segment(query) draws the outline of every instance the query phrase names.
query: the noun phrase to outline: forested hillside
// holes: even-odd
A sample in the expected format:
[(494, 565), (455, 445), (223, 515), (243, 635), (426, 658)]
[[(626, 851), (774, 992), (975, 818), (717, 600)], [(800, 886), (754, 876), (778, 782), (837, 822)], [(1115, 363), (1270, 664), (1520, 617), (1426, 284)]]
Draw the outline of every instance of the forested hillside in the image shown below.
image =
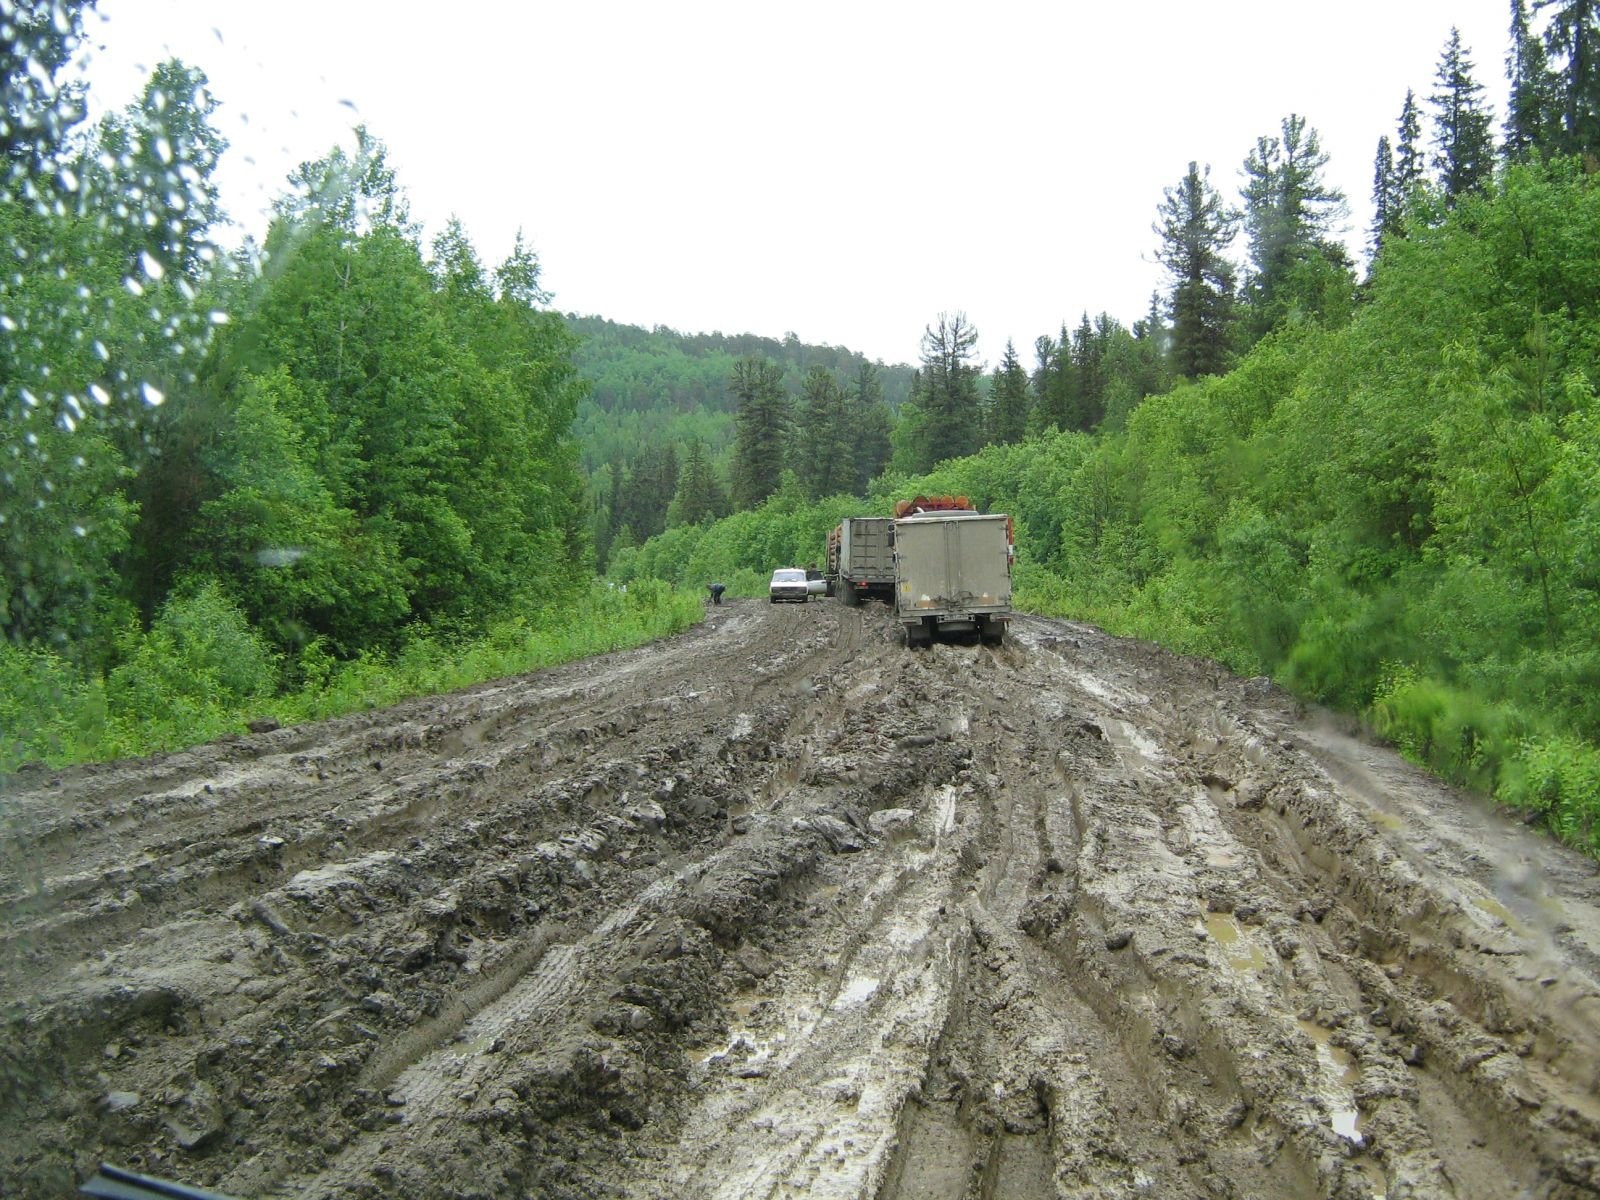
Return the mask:
[(838, 384), (860, 431), (869, 423), (877, 436), (858, 469), (863, 482), (882, 468), (892, 416), (910, 395), (913, 368), (872, 362), (847, 348), (804, 344), (792, 333), (781, 340), (754, 335), (684, 334), (663, 327), (647, 330), (595, 317), (568, 314), (567, 326), (579, 339), (573, 362), (588, 391), (579, 404), (574, 430), (591, 483), (594, 544), (603, 565), (615, 540), (628, 547), (686, 519), (692, 522), (729, 512), (736, 411), (735, 372), (741, 359), (774, 363), (779, 387), (792, 395), (824, 378)]

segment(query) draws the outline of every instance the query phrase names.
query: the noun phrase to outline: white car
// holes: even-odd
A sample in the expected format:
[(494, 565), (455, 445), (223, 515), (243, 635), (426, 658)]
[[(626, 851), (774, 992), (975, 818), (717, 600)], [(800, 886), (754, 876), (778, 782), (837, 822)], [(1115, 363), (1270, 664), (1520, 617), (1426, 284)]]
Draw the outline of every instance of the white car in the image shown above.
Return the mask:
[(786, 601), (805, 603), (809, 598), (809, 589), (805, 570), (797, 568), (780, 568), (774, 571), (769, 586), (769, 602), (774, 603)]

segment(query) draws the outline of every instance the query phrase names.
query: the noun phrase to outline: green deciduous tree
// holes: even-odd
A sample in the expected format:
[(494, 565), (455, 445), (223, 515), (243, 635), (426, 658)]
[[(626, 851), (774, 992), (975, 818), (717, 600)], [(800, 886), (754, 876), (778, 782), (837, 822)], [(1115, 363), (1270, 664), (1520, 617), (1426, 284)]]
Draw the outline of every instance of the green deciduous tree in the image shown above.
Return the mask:
[[(102, 652), (120, 618), (112, 616), (133, 592), (127, 561), (166, 398), (191, 385), (211, 331), (205, 308), (185, 272), (198, 271), (206, 224), (215, 214), (209, 173), (220, 141), (209, 130), (202, 76), (175, 63), (164, 64), (144, 91), (143, 106), (160, 112), (162, 146), (149, 138), (149, 154), (106, 153), (100, 136), (83, 139), (69, 156), (59, 142), (74, 103), (47, 75), (76, 37), (80, 5), (24, 5), (7, 11), (14, 31), (43, 43), (8, 47), (7, 109), (23, 95), (55, 109), (7, 125), (9, 186), (0, 190), (0, 256), (9, 263), (0, 351), (0, 384), (7, 409), (0, 433), (0, 509), (7, 544), (6, 633), (15, 639), (73, 639), (92, 656)], [(130, 127), (143, 108), (138, 105), (106, 126)], [(22, 62), (28, 81), (13, 77)]]
[(36, 197), (40, 177), (73, 126), (82, 120), (84, 86), (80, 83), (62, 85), (57, 77), (82, 41), (84, 9), (92, 7), (93, 0), (17, 0), (2, 9), (7, 34), (0, 41), (0, 157), (0, 165), (15, 196), (31, 193)]
[(210, 233), (224, 219), (213, 175), (227, 144), (211, 123), (217, 106), (204, 72), (171, 58), (157, 66), (136, 103), (102, 121), (98, 131), (99, 155), (85, 166), (85, 177), (107, 193), (107, 209), (118, 212), (127, 246), (129, 271), (136, 274), (172, 273), (193, 280), (217, 257)]

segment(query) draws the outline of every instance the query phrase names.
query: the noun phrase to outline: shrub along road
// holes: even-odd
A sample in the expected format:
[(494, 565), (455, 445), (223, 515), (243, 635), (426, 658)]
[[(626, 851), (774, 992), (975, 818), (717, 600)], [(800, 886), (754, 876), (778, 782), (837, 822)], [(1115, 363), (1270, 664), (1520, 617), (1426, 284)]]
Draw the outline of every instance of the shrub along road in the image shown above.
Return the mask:
[(674, 640), (378, 712), (239, 738), (160, 758), (14, 776), (5, 783), (0, 976), (0, 1186), (11, 1197), (62, 1196), (101, 1159), (237, 1196), (1048, 1197), (1575, 1197), (1600, 1195), (1600, 881), (1596, 867), (1298, 706), (1270, 685), (1065, 622), (1020, 617), (1003, 649), (941, 644), (911, 653), (883, 609), (737, 601)]

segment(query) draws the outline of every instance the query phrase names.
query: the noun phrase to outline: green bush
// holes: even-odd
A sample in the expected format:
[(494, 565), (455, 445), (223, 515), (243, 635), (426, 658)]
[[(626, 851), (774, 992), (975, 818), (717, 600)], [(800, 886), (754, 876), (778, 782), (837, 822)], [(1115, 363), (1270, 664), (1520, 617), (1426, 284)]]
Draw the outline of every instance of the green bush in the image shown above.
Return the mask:
[[(168, 603), (148, 633), (128, 632), (122, 639), (123, 659), (103, 682), (46, 651), (0, 643), (0, 771), (33, 759), (59, 765), (179, 748), (242, 730), (249, 718), (269, 715), (288, 723), (365, 710), (639, 644), (679, 632), (704, 617), (702, 594), (645, 578), (623, 588), (598, 583), (572, 601), (502, 618), (480, 636), (414, 636), (390, 654), (371, 649), (343, 662), (335, 661), (320, 638), (303, 646), (290, 671), (280, 672), (262, 637), (214, 584)], [(290, 689), (274, 690), (283, 676)]]
[(174, 596), (163, 607), (148, 633), (129, 635), (124, 641), (122, 661), (110, 671), (105, 684), (109, 711), (106, 750), (117, 756), (203, 741), (237, 728), (241, 720), (235, 714), (247, 702), (261, 701), (273, 693), (277, 680), (277, 661), (262, 638), (215, 581), (207, 581), (189, 593)]
[(10, 767), (30, 759), (57, 762), (78, 758), (97, 742), (106, 721), (105, 691), (97, 679), (84, 680), (66, 660), (42, 648), (17, 646), (0, 640), (0, 767)]
[(1506, 804), (1539, 815), (1555, 835), (1568, 844), (1600, 857), (1600, 750), (1570, 735), (1523, 740), (1496, 796)]

